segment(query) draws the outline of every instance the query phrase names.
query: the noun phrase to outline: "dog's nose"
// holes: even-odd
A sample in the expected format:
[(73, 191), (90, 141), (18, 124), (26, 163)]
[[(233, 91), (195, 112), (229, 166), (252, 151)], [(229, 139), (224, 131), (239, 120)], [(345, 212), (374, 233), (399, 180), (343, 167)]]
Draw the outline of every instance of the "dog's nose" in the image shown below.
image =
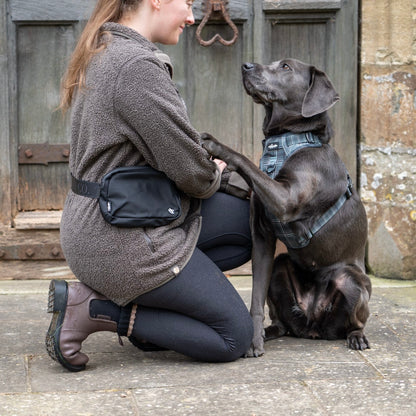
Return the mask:
[(245, 63), (242, 65), (242, 69), (246, 71), (252, 70), (254, 68), (254, 64), (250, 63)]

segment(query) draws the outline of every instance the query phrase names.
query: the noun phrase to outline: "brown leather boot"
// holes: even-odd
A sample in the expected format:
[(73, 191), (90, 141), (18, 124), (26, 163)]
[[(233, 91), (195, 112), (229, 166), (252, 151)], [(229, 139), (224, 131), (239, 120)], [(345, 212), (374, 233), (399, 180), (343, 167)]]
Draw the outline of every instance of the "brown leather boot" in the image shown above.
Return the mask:
[(104, 331), (117, 332), (117, 322), (105, 317), (95, 318), (91, 317), (89, 311), (91, 301), (96, 299), (101, 300), (107, 299), (82, 283), (78, 282), (72, 282), (68, 284), (67, 282), (58, 280), (52, 280), (50, 284), (49, 291), (48, 312), (53, 314), (49, 328), (46, 335), (46, 348), (50, 357), (69, 370), (74, 372), (84, 370), (89, 359), (87, 355), (81, 352), (82, 342), (92, 333), (100, 331)]

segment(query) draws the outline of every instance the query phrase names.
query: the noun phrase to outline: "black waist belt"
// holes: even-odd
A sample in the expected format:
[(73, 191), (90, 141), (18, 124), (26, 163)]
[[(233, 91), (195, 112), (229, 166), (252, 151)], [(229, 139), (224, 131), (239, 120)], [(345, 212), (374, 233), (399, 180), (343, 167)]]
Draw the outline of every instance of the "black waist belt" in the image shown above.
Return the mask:
[(74, 177), (71, 172), (71, 188), (73, 192), (79, 195), (89, 197), (94, 199), (98, 199), (100, 196), (100, 185), (99, 183), (84, 181), (85, 180), (80, 180)]

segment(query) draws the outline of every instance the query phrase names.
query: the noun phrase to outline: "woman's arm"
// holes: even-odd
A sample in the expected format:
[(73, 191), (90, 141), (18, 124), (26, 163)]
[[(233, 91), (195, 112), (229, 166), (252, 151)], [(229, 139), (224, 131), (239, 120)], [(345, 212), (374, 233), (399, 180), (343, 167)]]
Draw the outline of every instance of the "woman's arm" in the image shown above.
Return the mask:
[(115, 110), (121, 118), (125, 133), (142, 154), (148, 164), (158, 170), (162, 171), (175, 182), (179, 189), (192, 196), (206, 199), (219, 189), (221, 172), (217, 164), (210, 160), (210, 156), (200, 144), (200, 135), (192, 126), (188, 117), (185, 106), (175, 87), (162, 63), (155, 57), (140, 57), (132, 59), (124, 65), (119, 74), (115, 92)]

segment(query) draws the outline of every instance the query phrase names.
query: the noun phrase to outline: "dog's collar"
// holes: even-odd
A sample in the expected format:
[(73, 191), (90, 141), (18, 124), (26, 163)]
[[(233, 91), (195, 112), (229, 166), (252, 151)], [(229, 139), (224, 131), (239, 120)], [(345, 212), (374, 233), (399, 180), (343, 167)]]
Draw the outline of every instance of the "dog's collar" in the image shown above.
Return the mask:
[(297, 133), (291, 132), (282, 133), (282, 134), (267, 136), (263, 141), (263, 146), (269, 142), (275, 142), (275, 141), (283, 143), (284, 141), (288, 145), (306, 142), (311, 143), (321, 142), (320, 141), (319, 137), (310, 132)]

